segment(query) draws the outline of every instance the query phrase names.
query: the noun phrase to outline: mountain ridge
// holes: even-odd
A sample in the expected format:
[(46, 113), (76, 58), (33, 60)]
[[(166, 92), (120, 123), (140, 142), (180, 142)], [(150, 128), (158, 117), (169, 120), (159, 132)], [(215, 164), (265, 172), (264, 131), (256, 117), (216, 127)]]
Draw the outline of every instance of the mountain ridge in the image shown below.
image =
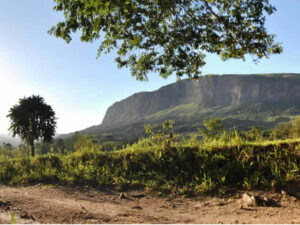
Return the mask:
[(2, 143), (8, 143), (15, 147), (17, 147), (20, 143), (21, 145), (21, 141), (19, 137), (13, 137), (8, 134), (0, 134), (0, 145), (2, 145)]
[[(143, 92), (137, 93), (119, 102), (114, 103), (113, 105), (109, 107), (101, 124), (106, 127), (122, 122), (125, 120), (133, 120), (137, 118), (141, 118), (171, 107), (185, 104), (198, 103), (204, 107), (213, 107), (219, 105), (232, 105), (247, 102), (281, 100), (287, 98), (296, 97), (292, 94), (288, 95), (290, 87), (293, 87), (293, 81), (289, 81), (288, 85), (283, 84), (288, 79), (284, 79), (283, 76), (300, 76), (293, 74), (285, 74), (283, 75), (275, 74), (269, 75), (219, 75), (205, 76), (201, 77), (197, 80), (190, 80), (186, 79), (163, 87), (153, 92)], [(268, 83), (274, 83), (274, 80), (267, 78), (277, 78), (281, 79), (281, 82), (276, 82), (279, 87), (275, 88), (269, 87)], [(300, 94), (300, 87), (296, 86), (298, 97)], [(280, 93), (283, 97), (283, 98), (277, 94)], [(270, 91), (267, 93), (263, 92)]]
[[(130, 135), (136, 136), (143, 132), (143, 124), (148, 123), (158, 123), (165, 119), (175, 119), (175, 125), (182, 124), (182, 130), (187, 130), (195, 131), (188, 126), (200, 125), (202, 120), (211, 117), (221, 117), (229, 121), (233, 120), (240, 121), (249, 121), (249, 124), (255, 124), (256, 120), (267, 127), (272, 127), (278, 123), (290, 119), (290, 117), (300, 115), (300, 107), (299, 103), (300, 93), (300, 74), (292, 73), (281, 73), (279, 74), (248, 74), (210, 75), (202, 76), (197, 80), (193, 80), (187, 79), (164, 86), (154, 91), (136, 93), (126, 98), (111, 105), (107, 110), (104, 118), (102, 124), (88, 128), (80, 132), (84, 134), (88, 134), (96, 136), (103, 136), (103, 134), (113, 135), (119, 137), (125, 136), (130, 137)], [(123, 130), (123, 132), (117, 130)]]

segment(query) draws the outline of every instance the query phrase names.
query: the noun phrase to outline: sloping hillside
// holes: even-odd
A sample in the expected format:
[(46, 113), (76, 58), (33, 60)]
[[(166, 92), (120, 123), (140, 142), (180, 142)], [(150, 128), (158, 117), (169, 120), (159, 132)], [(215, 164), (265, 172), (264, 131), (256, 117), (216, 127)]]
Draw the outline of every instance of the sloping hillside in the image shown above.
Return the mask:
[(21, 142), (21, 141), (18, 137), (14, 138), (6, 134), (0, 134), (0, 145), (2, 145), (2, 143), (9, 143), (13, 146), (15, 147), (19, 145)]
[(133, 138), (142, 135), (143, 131), (143, 125), (146, 123), (159, 123), (164, 120), (169, 119), (175, 120), (175, 129), (179, 132), (192, 132), (197, 130), (201, 126), (202, 120), (212, 117), (219, 117), (223, 118), (226, 127), (238, 127), (242, 129), (248, 128), (254, 125), (260, 125), (266, 128), (272, 127), (278, 123), (288, 121), (293, 117), (300, 115), (300, 74), (266, 74), (264, 75), (210, 75), (201, 77), (197, 80), (192, 80), (186, 79), (163, 87), (153, 92), (145, 92), (137, 93), (119, 102), (115, 103), (108, 109), (101, 125), (92, 127), (82, 131), (81, 133), (93, 135), (102, 138), (109, 136), (119, 139), (128, 138)]

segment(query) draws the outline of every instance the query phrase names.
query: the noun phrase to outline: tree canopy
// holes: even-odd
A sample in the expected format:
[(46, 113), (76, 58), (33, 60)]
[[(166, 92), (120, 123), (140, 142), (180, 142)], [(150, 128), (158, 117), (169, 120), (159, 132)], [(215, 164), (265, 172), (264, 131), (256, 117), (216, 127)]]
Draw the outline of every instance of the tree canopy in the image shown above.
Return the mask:
[(13, 136), (18, 135), (26, 144), (30, 146), (32, 156), (35, 156), (34, 140), (38, 139), (42, 139), (43, 141), (50, 142), (55, 134), (56, 120), (55, 113), (51, 107), (45, 103), (43, 97), (33, 95), (33, 96), (26, 98), (25, 97), (19, 100), (19, 104), (14, 105), (10, 110), (7, 116), (11, 119), (11, 124), (9, 129)]
[(232, 59), (245, 59), (245, 55), (249, 54), (253, 56), (255, 61), (265, 57), (282, 52), (282, 47), (274, 41), (275, 35), (268, 33), (265, 27), (266, 16), (275, 12), (275, 8), (266, 0), (53, 0), (55, 3), (54, 10), (63, 12), (64, 20), (49, 30), (50, 34), (63, 39), (69, 43), (72, 39), (71, 34), (77, 31), (81, 31), (81, 41), (91, 42), (99, 39), (100, 45), (98, 52), (98, 57), (103, 53), (108, 53), (112, 50), (117, 50), (117, 55), (115, 59), (119, 67), (129, 67), (133, 76), (140, 80), (147, 79), (148, 72), (155, 72), (164, 78), (174, 73), (179, 77), (186, 75), (190, 77), (196, 77), (201, 74), (201, 69), (205, 64), (205, 53), (219, 54), (223, 60)]

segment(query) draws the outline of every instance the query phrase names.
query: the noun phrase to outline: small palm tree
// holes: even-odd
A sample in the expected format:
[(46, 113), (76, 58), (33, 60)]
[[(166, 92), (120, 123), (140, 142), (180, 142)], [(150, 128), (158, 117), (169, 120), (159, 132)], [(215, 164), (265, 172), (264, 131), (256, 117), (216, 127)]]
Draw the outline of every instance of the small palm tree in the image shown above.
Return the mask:
[(55, 113), (50, 106), (45, 103), (43, 98), (39, 96), (32, 95), (31, 97), (25, 98), (25, 97), (19, 100), (19, 104), (14, 105), (10, 110), (7, 116), (11, 120), (11, 124), (9, 130), (14, 138), (17, 134), (30, 148), (32, 157), (36, 156), (35, 155), (34, 141), (38, 139), (48, 142), (52, 141), (53, 137), (55, 133), (56, 124), (56, 120)]

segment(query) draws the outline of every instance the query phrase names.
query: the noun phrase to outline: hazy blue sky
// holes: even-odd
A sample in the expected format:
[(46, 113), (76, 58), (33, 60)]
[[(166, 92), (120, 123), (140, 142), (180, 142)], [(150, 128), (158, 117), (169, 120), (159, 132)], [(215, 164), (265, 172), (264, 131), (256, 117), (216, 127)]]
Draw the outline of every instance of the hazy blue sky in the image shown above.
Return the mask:
[[(9, 126), (9, 121), (6, 116), (10, 107), (18, 102), (19, 98), (34, 94), (38, 94), (44, 97), (47, 103), (52, 105), (57, 114), (58, 120), (58, 133), (64, 133), (79, 130), (93, 125), (100, 124), (108, 107), (115, 102), (123, 99), (136, 92), (154, 90), (164, 85), (174, 82), (177, 78), (171, 77), (166, 80), (155, 75), (150, 76), (148, 82), (137, 82), (126, 69), (119, 70), (114, 62), (114, 55), (108, 55), (96, 60), (97, 49), (100, 44), (96, 42), (92, 44), (82, 43), (75, 36), (70, 44), (47, 34), (48, 30), (60, 20), (61, 16), (52, 10), (54, 3), (50, 0), (2, 0), (0, 8), (0, 121), (0, 133), (6, 133)], [(277, 35), (277, 40), (283, 43), (284, 53), (279, 56), (273, 56), (269, 59), (263, 60), (258, 64), (254, 64), (249, 56), (247, 62), (231, 60), (223, 63), (217, 56), (207, 56), (207, 66), (203, 68), (203, 73), (227, 74), (232, 73), (270, 73), (287, 72), (300, 73), (300, 0), (273, 0), (272, 2), (277, 8), (277, 12), (267, 19), (267, 27), (269, 32)]]

